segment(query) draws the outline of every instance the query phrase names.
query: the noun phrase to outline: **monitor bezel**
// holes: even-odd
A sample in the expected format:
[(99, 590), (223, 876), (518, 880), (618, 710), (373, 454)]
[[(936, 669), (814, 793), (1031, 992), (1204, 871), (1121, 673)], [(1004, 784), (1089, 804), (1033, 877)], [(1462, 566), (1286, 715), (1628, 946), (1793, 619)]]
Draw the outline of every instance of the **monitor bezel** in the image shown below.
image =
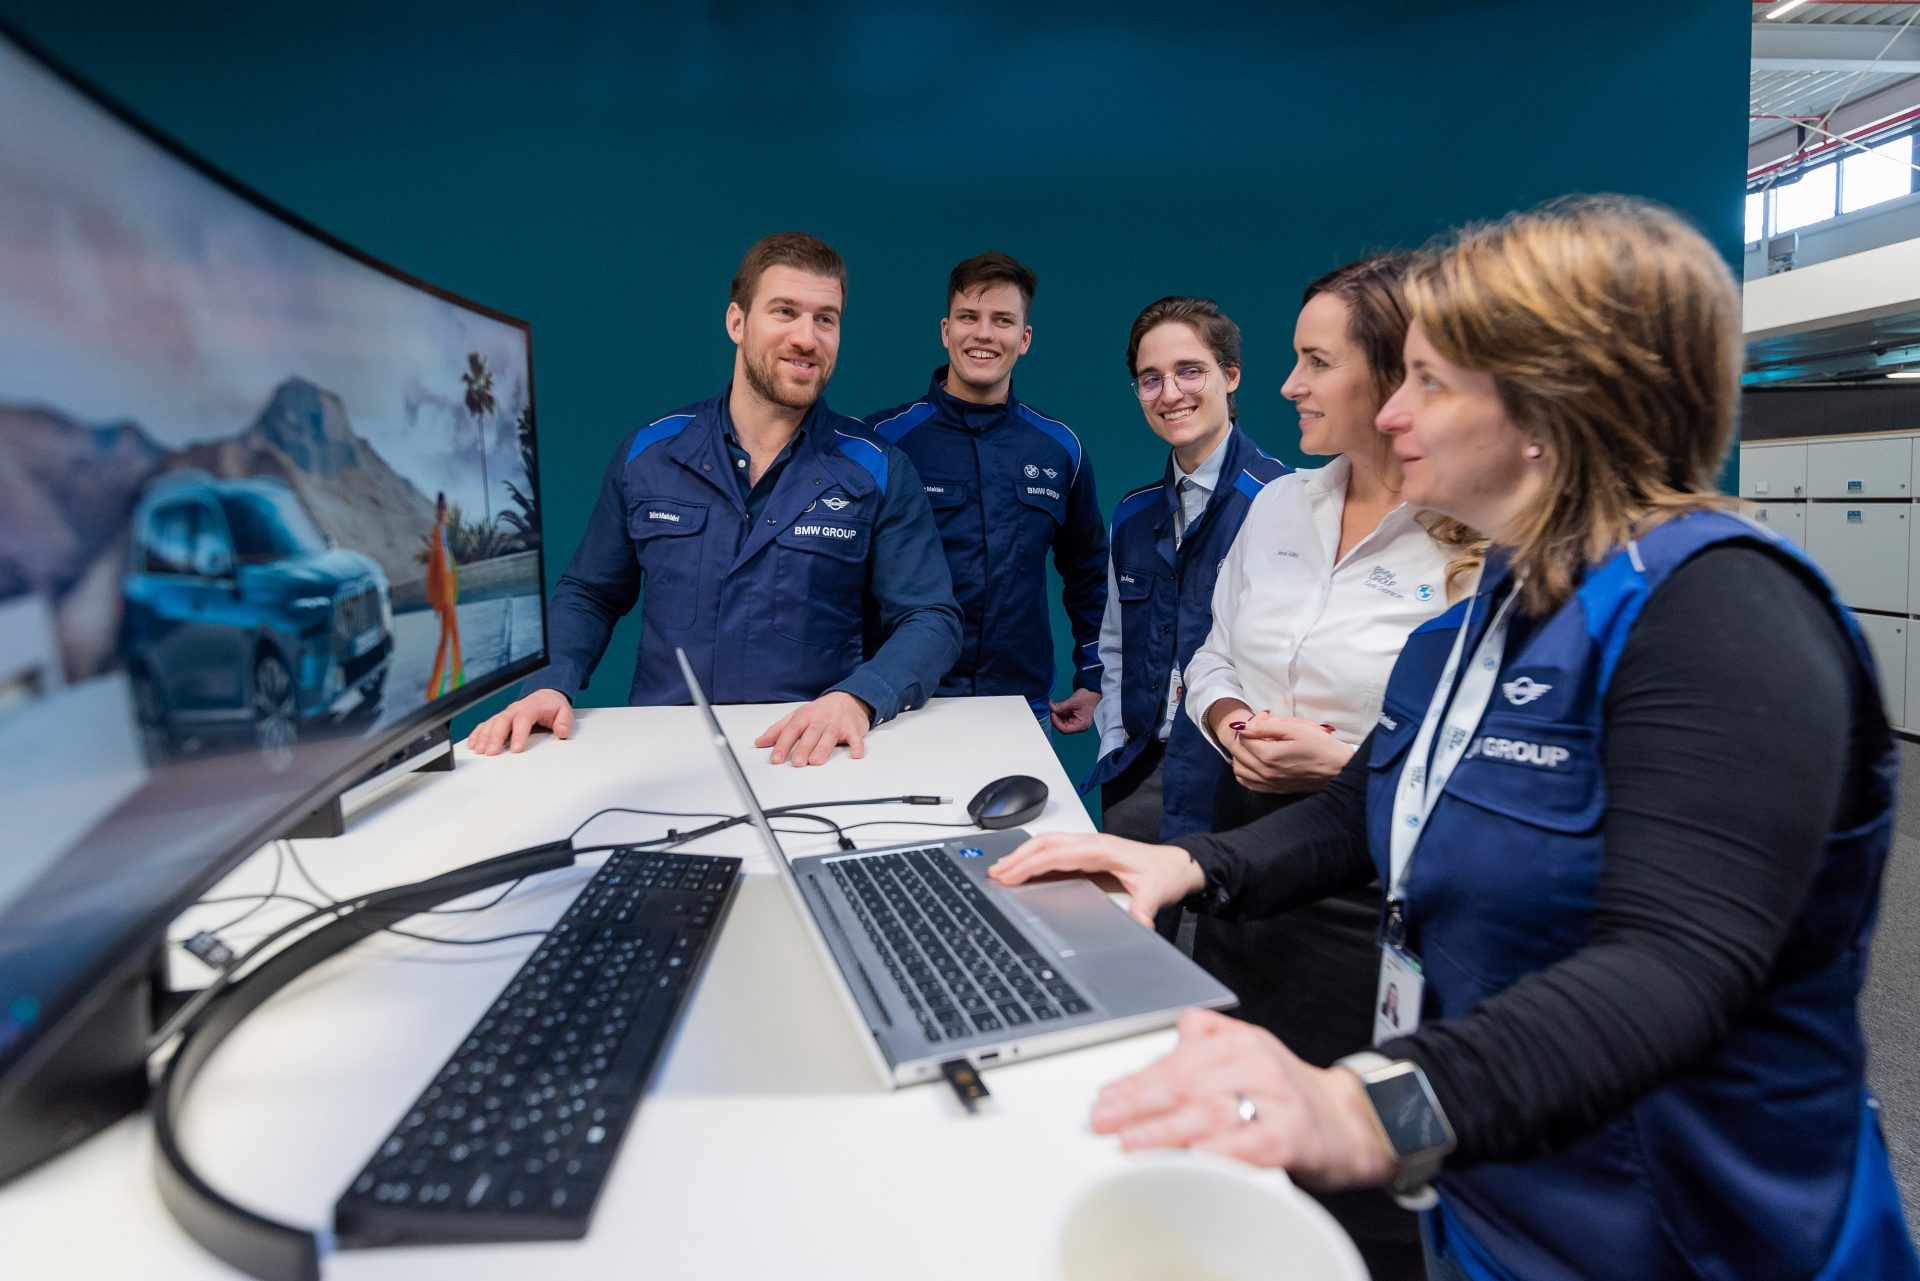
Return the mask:
[[(0, 1065), (0, 1108), (112, 998), (125, 992), (126, 981), (150, 964), (157, 948), (164, 948), (166, 926), (236, 867), (318, 807), (364, 778), (371, 769), (432, 727), (456, 717), (550, 663), (550, 645), (545, 527), (536, 553), (540, 584), (541, 642), (538, 652), (514, 661), (370, 734), (346, 760), (293, 800), (272, 810), (221, 853), (210, 855), (196, 875), (181, 880), (176, 894), (141, 914), (139, 923), (120, 938), (118, 947), (103, 950), (86, 973), (76, 975), (72, 998), (43, 1009), (17, 1058)], [(526, 349), (529, 426), (538, 458), (538, 417), (530, 323), (408, 273), (349, 243), (231, 176), (146, 120), (63, 62), (5, 18), (0, 16), (0, 37), (76, 92), (160, 150), (288, 227), (405, 285), (518, 330)], [(500, 851), (476, 851), (476, 859)]]

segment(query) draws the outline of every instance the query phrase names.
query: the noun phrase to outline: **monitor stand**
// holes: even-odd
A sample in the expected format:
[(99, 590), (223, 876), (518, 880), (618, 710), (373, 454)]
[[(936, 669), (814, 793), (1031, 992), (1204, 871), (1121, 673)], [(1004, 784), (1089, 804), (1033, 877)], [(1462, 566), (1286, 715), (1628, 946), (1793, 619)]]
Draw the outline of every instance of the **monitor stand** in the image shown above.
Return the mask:
[(344, 801), (356, 794), (355, 800), (412, 772), (447, 772), (455, 768), (449, 722), (443, 722), (406, 741), (345, 789), (309, 813), (281, 835), (285, 839), (315, 839), (342, 836), (346, 830)]
[(78, 1143), (147, 1103), (149, 1092), (147, 1040), (169, 1012), (164, 1006), (170, 998), (164, 948), (156, 945), (146, 965), (108, 992), (91, 1013), (80, 1019), (46, 1050), (37, 1068), (0, 1100), (0, 1184)]

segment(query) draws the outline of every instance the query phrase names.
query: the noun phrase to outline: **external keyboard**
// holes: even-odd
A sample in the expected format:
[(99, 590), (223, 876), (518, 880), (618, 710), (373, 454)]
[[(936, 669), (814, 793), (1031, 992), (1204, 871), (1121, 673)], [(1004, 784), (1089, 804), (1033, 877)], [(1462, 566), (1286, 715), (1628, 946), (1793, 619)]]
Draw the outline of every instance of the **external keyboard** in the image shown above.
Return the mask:
[(929, 1041), (956, 1040), (1085, 1013), (1089, 1005), (953, 861), (942, 847), (834, 859), (826, 864), (855, 907), (860, 924), (885, 961), (887, 969)]
[(341, 1247), (580, 1238), (584, 1235), (614, 1156), (733, 896), (739, 877), (740, 859), (621, 850), (611, 855), (417, 1099), (335, 1206), (335, 1232)]

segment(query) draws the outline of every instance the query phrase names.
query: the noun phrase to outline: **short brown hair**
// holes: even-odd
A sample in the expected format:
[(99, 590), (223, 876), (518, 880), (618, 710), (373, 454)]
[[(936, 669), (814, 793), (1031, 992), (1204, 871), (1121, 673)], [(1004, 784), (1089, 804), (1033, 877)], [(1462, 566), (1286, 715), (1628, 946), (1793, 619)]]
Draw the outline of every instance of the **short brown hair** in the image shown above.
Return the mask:
[(1685, 511), (1727, 506), (1713, 482), (1734, 430), (1744, 352), (1738, 289), (1725, 262), (1702, 235), (1672, 210), (1643, 199), (1619, 196), (1569, 197), (1458, 233), (1408, 283), (1413, 315), (1441, 357), (1464, 369), (1491, 374), (1508, 417), (1542, 443), (1548, 476), (1538, 501), (1519, 517), (1513, 561), (1525, 609), (1542, 614), (1569, 599), (1586, 567), (1650, 526)]
[(995, 284), (1011, 284), (1020, 292), (1023, 303), (1023, 313), (1030, 313), (1037, 286), (1037, 275), (1010, 255), (996, 251), (990, 251), (968, 259), (955, 266), (950, 273), (946, 298), (949, 311), (954, 297), (970, 294)]
[(817, 275), (833, 278), (840, 284), (844, 300), (846, 289), (846, 270), (844, 261), (835, 250), (816, 237), (806, 232), (788, 231), (768, 235), (755, 242), (742, 259), (730, 286), (730, 301), (745, 310), (749, 310), (760, 278), (772, 266), (786, 266)]
[[(1222, 368), (1238, 372), (1242, 367), (1242, 334), (1236, 323), (1220, 311), (1215, 300), (1194, 296), (1168, 296), (1151, 303), (1138, 314), (1130, 329), (1126, 352), (1129, 377), (1136, 377), (1138, 349), (1146, 334), (1163, 324), (1180, 323), (1191, 328), (1208, 348)], [(1229, 417), (1237, 420), (1236, 393), (1229, 391), (1227, 397)]]

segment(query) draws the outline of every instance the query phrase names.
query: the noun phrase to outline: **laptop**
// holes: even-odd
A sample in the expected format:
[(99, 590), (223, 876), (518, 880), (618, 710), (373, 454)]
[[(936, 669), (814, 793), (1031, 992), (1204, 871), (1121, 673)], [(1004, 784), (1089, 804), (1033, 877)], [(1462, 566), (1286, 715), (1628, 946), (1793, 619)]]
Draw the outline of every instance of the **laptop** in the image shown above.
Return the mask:
[(681, 668), (726, 772), (811, 935), (837, 975), (840, 989), (882, 1074), (895, 1087), (938, 1078), (943, 1064), (963, 1059), (978, 1067), (1047, 1054), (1171, 1025), (1185, 1007), (1232, 1007), (1235, 995), (1160, 936), (1141, 926), (1087, 878), (1072, 878), (1008, 889), (987, 879), (988, 868), (1029, 838), (1017, 828), (931, 842), (787, 859), (683, 651), (678, 653)]

